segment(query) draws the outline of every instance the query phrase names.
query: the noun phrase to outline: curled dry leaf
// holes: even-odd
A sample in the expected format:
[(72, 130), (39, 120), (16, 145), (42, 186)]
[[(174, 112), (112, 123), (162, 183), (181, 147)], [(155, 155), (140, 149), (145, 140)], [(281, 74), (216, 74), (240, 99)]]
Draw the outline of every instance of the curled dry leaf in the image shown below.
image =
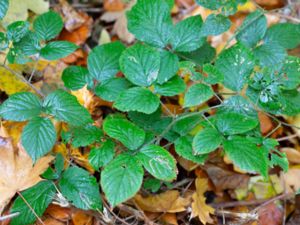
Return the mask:
[(18, 148), (14, 149), (11, 138), (6, 138), (0, 137), (0, 194), (0, 213), (13, 196), (18, 192), (29, 188), (33, 186), (43, 179), (39, 176), (49, 167), (49, 163), (55, 158), (52, 156), (46, 156), (41, 158), (33, 165), (32, 160), (20, 144), (19, 143)]
[(300, 152), (297, 150), (293, 148), (287, 147), (285, 147), (280, 149), (282, 153), (283, 152), (287, 154), (286, 155), (288, 159), (289, 162), (292, 163), (296, 164), (300, 164)]

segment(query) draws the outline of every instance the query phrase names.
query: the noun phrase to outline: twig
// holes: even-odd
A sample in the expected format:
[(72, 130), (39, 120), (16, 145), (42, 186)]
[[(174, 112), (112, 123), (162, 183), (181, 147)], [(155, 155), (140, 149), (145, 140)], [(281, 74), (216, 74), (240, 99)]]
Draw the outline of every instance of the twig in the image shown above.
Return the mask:
[(30, 76), (28, 80), (29, 83), (31, 83), (31, 81), (36, 71), (39, 59), (40, 59), (40, 55), (39, 54), (35, 62), (34, 67)]
[(21, 213), (18, 212), (16, 212), (8, 215), (0, 216), (0, 222), (13, 218), (19, 215)]
[(113, 212), (112, 208), (111, 210), (107, 203), (103, 200), (103, 203), (104, 205), (115, 218), (126, 225), (131, 225), (125, 221), (125, 220), (121, 218)]
[(278, 125), (267, 134), (264, 138), (268, 138), (269, 137), (275, 132), (282, 126), (281, 122), (278, 122)]
[(299, 137), (299, 134), (295, 133), (297, 134), (294, 134), (287, 136), (276, 139), (278, 142), (279, 142), (291, 139)]

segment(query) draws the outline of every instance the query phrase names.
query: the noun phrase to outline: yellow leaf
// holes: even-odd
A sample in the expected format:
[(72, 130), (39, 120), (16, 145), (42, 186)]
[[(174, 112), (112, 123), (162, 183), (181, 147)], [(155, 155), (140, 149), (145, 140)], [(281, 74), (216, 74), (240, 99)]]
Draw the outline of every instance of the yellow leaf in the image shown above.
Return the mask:
[(193, 202), (192, 203), (192, 217), (194, 217), (198, 216), (200, 221), (204, 224), (209, 223), (213, 223), (213, 219), (209, 215), (214, 213), (214, 209), (210, 206), (209, 206), (205, 203), (206, 199), (204, 196), (204, 194), (208, 189), (208, 183), (207, 179), (203, 178), (197, 178), (195, 181), (196, 188), (196, 192), (192, 195)]
[(5, 92), (7, 95), (11, 95), (15, 93), (20, 92), (29, 91), (29, 87), (23, 82), (13, 74), (4, 68), (0, 67), (0, 90)]

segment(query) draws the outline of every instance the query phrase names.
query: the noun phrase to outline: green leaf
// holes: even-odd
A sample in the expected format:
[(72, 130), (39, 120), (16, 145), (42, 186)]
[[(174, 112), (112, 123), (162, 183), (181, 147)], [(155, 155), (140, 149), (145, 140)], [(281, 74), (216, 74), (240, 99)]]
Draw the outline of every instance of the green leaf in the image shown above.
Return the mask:
[(221, 14), (210, 14), (205, 21), (202, 27), (201, 33), (203, 36), (207, 36), (211, 35), (216, 36), (223, 33), (229, 29), (231, 25), (231, 23), (230, 19), (225, 16)]
[(50, 119), (47, 118), (37, 117), (29, 121), (29, 122), (25, 127), (22, 133), (22, 144), (27, 152), (34, 162), (36, 161), (50, 151), (54, 145), (56, 141), (56, 133), (55, 128)]
[(2, 32), (0, 32), (0, 51), (2, 51), (8, 48), (9, 46), (9, 42), (6, 36), (7, 35)]
[(270, 67), (275, 66), (283, 62), (287, 55), (285, 48), (275, 43), (267, 43), (262, 45), (261, 45), (254, 50), (254, 54), (255, 58), (259, 61), (261, 66)]
[(160, 95), (167, 96), (174, 96), (184, 92), (186, 88), (186, 85), (183, 79), (180, 78), (180, 76), (176, 76), (174, 77), (168, 81), (160, 85), (161, 84), (155, 84), (154, 87), (156, 93)]
[(35, 95), (29, 92), (20, 92), (10, 96), (0, 107), (0, 114), (3, 118), (7, 120), (20, 121), (24, 121), (28, 120), (37, 116), (41, 113), (42, 107), (40, 99)]
[(48, 12), (38, 16), (34, 21), (33, 26), (34, 30), (38, 36), (40, 40), (45, 40), (47, 41), (52, 39), (59, 35), (59, 34), (63, 28), (63, 22), (61, 16), (57, 13), (53, 11)]
[(138, 161), (137, 158), (125, 153), (119, 155), (111, 162), (105, 167), (101, 174), (101, 186), (109, 202), (113, 207), (133, 197), (137, 193), (140, 188), (142, 184), (144, 172), (142, 167)]
[(132, 85), (128, 80), (124, 78), (117, 77), (108, 80), (97, 85), (95, 89), (95, 94), (100, 97), (106, 101), (112, 102), (116, 100), (120, 95), (122, 92), (132, 87)]
[(39, 40), (36, 34), (31, 31), (29, 31), (19, 42), (15, 43), (14, 42), (14, 47), (18, 49), (23, 54), (26, 56), (31, 56), (39, 53), (41, 49), (40, 41)]
[(103, 135), (103, 133), (101, 129), (95, 126), (89, 124), (84, 127), (77, 127), (72, 130), (72, 145), (77, 148), (78, 147), (87, 146), (94, 143), (94, 142), (99, 141)]
[(0, 3), (0, 20), (2, 20), (6, 14), (9, 6), (9, 0), (2, 0)]
[(125, 146), (131, 150), (134, 150), (138, 148), (144, 143), (145, 137), (145, 132), (141, 129), (132, 123), (125, 119), (121, 117), (115, 116), (111, 116), (107, 118), (106, 118), (103, 124), (103, 128), (106, 133), (111, 137), (118, 140)]
[(209, 9), (214, 10), (219, 10), (226, 15), (231, 15), (235, 13), (237, 11), (239, 3), (240, 4), (242, 4), (246, 3), (247, 0), (221, 0), (223, 1), (217, 0), (196, 0), (197, 3), (202, 6)]
[(211, 152), (217, 149), (222, 142), (222, 136), (216, 129), (212, 128), (205, 128), (196, 134), (193, 140), (193, 145), (192, 143), (194, 155), (195, 153), (196, 155), (200, 154), (206, 154)]
[(90, 163), (95, 170), (99, 170), (99, 168), (104, 166), (108, 164), (113, 158), (115, 153), (115, 149), (114, 151), (115, 146), (114, 142), (110, 140), (107, 140), (103, 143), (102, 143), (100, 147), (96, 147), (92, 148), (88, 157)]
[(165, 50), (162, 50), (160, 53), (160, 67), (157, 79), (158, 84), (162, 84), (166, 82), (176, 74), (179, 68), (179, 60), (177, 56), (177, 55)]
[(224, 85), (228, 88), (234, 91), (240, 91), (244, 85), (247, 81), (254, 67), (253, 56), (249, 49), (246, 48), (240, 44), (237, 44), (232, 47), (226, 50), (220, 54), (216, 62), (216, 66), (219, 71), (224, 75)]
[(287, 49), (292, 49), (297, 47), (300, 43), (300, 29), (298, 24), (286, 23), (280, 23), (272, 26), (268, 29), (266, 34), (264, 40), (267, 43), (274, 43), (278, 44)]
[(273, 153), (272, 155), (271, 153), (271, 165), (272, 167), (277, 166), (281, 167), (285, 173), (288, 172), (289, 166), (289, 162), (287, 158), (286, 153), (277, 152), (279, 153), (277, 154)]
[(205, 102), (210, 99), (213, 95), (213, 91), (211, 87), (204, 84), (193, 84), (188, 90), (185, 95), (184, 100), (184, 107), (191, 107), (203, 104)]
[(100, 197), (99, 186), (97, 182), (95, 177), (91, 175), (85, 170), (81, 168), (73, 166), (75, 167), (70, 167), (63, 173), (61, 178), (58, 183), (62, 194), (76, 207), (80, 209), (87, 210), (91, 209), (96, 210), (101, 210), (102, 206), (102, 202)]
[(125, 49), (125, 46), (120, 42), (118, 41), (98, 46), (92, 50), (88, 57), (88, 68), (90, 73), (96, 80), (100, 81), (104, 81), (109, 79), (115, 76), (119, 71), (120, 70), (119, 65), (119, 59), (122, 53)]
[(9, 224), (16, 225), (24, 225), (33, 224), (37, 218), (33, 213), (32, 208), (36, 214), (40, 217), (44, 214), (45, 211), (52, 201), (55, 195), (56, 191), (54, 185), (51, 181), (41, 181), (36, 185), (25, 191), (21, 193), (31, 207), (31, 210), (22, 198), (18, 196), (13, 205), (10, 213), (14, 213), (18, 212), (20, 214), (16, 217), (12, 218)]
[(204, 81), (209, 84), (215, 84), (220, 83), (224, 81), (224, 75), (214, 66), (210, 64), (205, 64), (203, 67), (203, 72), (206, 73), (207, 76), (204, 77)]
[(25, 21), (18, 21), (11, 24), (7, 27), (7, 32), (6, 34), (8, 39), (14, 42), (19, 42), (29, 31), (29, 26), (30, 26), (29, 22)]
[(75, 126), (81, 126), (89, 123), (92, 122), (91, 116), (90, 115), (87, 109), (86, 109), (81, 105), (79, 103), (76, 97), (62, 90), (57, 90), (47, 96), (44, 102), (43, 107), (44, 107), (46, 112), (50, 114), (55, 116), (58, 120), (63, 121)]
[(226, 135), (228, 135), (241, 134), (251, 130), (258, 126), (259, 122), (258, 119), (248, 117), (244, 115), (237, 113), (231, 112), (227, 112), (229, 113), (222, 113), (217, 115), (217, 120), (216, 124), (219, 131)]
[(198, 164), (204, 164), (204, 163), (208, 156), (207, 154), (195, 155), (194, 154), (192, 146), (192, 137), (188, 136), (183, 136), (181, 137), (175, 141), (175, 150), (178, 155), (186, 159)]
[(92, 79), (91, 78), (89, 74), (89, 72), (86, 68), (79, 66), (69, 66), (63, 71), (62, 75), (62, 79), (64, 83), (65, 87), (66, 87), (71, 90), (78, 90), (82, 88), (87, 84), (91, 82)]
[(159, 52), (152, 48), (148, 46), (140, 44), (135, 44), (125, 50), (121, 56), (120, 61), (120, 66), (122, 71), (127, 79), (134, 84), (141, 86), (150, 86), (157, 79), (160, 67), (160, 57)]
[(145, 169), (152, 175), (156, 178), (161, 180), (170, 181), (175, 179), (177, 174), (176, 161), (173, 157), (168, 151), (161, 147), (156, 145), (147, 145), (140, 150), (136, 156), (141, 162)]
[(78, 46), (70, 42), (66, 41), (54, 41), (49, 43), (44, 47), (42, 48), (40, 54), (42, 58), (49, 60), (55, 60), (66, 57), (67, 56), (74, 52), (78, 47)]
[(186, 19), (180, 22), (175, 25), (171, 39), (171, 43), (172, 47), (175, 51), (184, 52), (189, 52), (197, 49), (203, 45), (205, 41), (205, 39), (201, 34), (202, 23), (203, 23), (201, 16), (197, 15), (199, 16), (193, 16)]
[(283, 66), (280, 72), (283, 74), (284, 74), (285, 79), (281, 79), (280, 82), (281, 83), (283, 84), (285, 90), (286, 89), (295, 89), (299, 86), (300, 82), (300, 57), (288, 56), (285, 60), (283, 64)]
[(189, 132), (196, 126), (201, 122), (201, 115), (194, 115), (184, 118), (178, 118), (178, 119), (174, 125), (173, 124), (172, 130), (176, 132), (182, 136), (187, 134)]
[(130, 111), (136, 111), (148, 114), (150, 114), (156, 111), (160, 104), (160, 101), (158, 97), (149, 90), (145, 88), (139, 87), (134, 87), (127, 90), (123, 91), (120, 95), (116, 100), (113, 106), (118, 109), (118, 110), (127, 112)]
[(161, 183), (161, 181), (157, 179), (149, 178), (150, 179), (146, 179), (143, 184), (143, 188), (152, 192), (153, 193), (157, 192), (160, 189), (162, 181)]
[(242, 25), (239, 29), (240, 31), (237, 36), (237, 40), (246, 46), (252, 48), (250, 47), (255, 47), (258, 42), (263, 38), (267, 30), (267, 20), (265, 16), (261, 11), (257, 10), (248, 15), (245, 20), (244, 20)]
[(264, 154), (263, 149), (258, 147), (256, 144), (252, 142), (248, 139), (244, 137), (235, 136), (228, 140), (224, 141), (223, 145), (224, 147), (225, 153), (228, 155), (229, 159), (233, 161), (234, 165), (238, 166), (239, 168), (248, 172), (260, 172), (263, 176), (267, 177), (268, 164), (267, 159)]
[(171, 20), (169, 5), (165, 1), (157, 0), (139, 0), (127, 14), (128, 25), (128, 30), (139, 40), (158, 47), (165, 47), (168, 43), (171, 35), (172, 29), (172, 18)]

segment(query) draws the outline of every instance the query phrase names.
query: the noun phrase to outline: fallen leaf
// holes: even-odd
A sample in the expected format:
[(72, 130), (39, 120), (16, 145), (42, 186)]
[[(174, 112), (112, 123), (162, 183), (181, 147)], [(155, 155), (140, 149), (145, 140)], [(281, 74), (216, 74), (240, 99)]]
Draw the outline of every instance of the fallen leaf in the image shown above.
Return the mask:
[(265, 113), (260, 112), (259, 111), (258, 116), (260, 123), (260, 128), (261, 132), (263, 135), (267, 134), (274, 128), (271, 118), (266, 115)]
[(283, 211), (279, 207), (274, 204), (276, 203), (271, 203), (259, 209), (258, 213), (259, 217), (258, 222), (259, 224), (276, 225), (281, 225), (282, 223)]
[(286, 225), (299, 225), (300, 223), (300, 195), (296, 195), (295, 198), (295, 210), (288, 222), (287, 221)]
[(173, 225), (178, 225), (176, 214), (166, 213), (161, 216), (161, 221), (164, 223), (162, 224)]
[(45, 213), (45, 214), (49, 214), (49, 215), (57, 220), (64, 221), (68, 221), (71, 217), (71, 209), (67, 208), (64, 208), (57, 205), (51, 204), (47, 209)]
[(250, 178), (249, 187), (248, 189), (252, 191), (254, 194), (256, 199), (267, 199), (275, 196), (283, 192), (284, 191), (282, 182), (279, 177), (275, 174), (274, 175), (270, 175), (269, 180), (265, 180), (262, 176), (255, 176)]
[(195, 183), (196, 188), (196, 192), (192, 195), (193, 202), (192, 203), (192, 213), (191, 217), (193, 218), (198, 216), (200, 221), (204, 224), (209, 223), (213, 223), (213, 220), (210, 215), (214, 213), (214, 208), (206, 204), (206, 198), (204, 197), (204, 193), (207, 191), (208, 187), (208, 180), (204, 178), (196, 178)]
[(106, 29), (102, 29), (101, 34), (99, 38), (98, 44), (100, 45), (110, 43), (111, 41), (110, 35), (108, 31)]
[(80, 210), (77, 211), (72, 214), (72, 221), (74, 225), (91, 225), (93, 222), (93, 217), (89, 215), (82, 211), (78, 211)]
[(43, 224), (48, 225), (64, 225), (64, 223), (55, 219), (54, 219), (50, 217), (46, 219), (43, 221)]
[(42, 180), (40, 176), (49, 166), (49, 163), (55, 158), (52, 156), (46, 156), (41, 158), (36, 162), (34, 166), (32, 160), (20, 144), (19, 144), (17, 149), (13, 148), (12, 140), (8, 138), (2, 138), (1, 136), (0, 141), (0, 200), (0, 214), (4, 207), (17, 192), (22, 191), (29, 188), (33, 186)]
[(287, 173), (284, 174), (284, 180), (288, 190), (290, 191), (288, 192), (294, 192), (299, 190), (300, 188), (300, 169), (298, 168), (290, 168)]
[(104, 5), (104, 9), (107, 11), (122, 11), (124, 9), (125, 5), (123, 0), (104, 0), (103, 5)]
[(300, 152), (297, 150), (293, 148), (287, 147), (283, 147), (285, 148), (281, 148), (280, 151), (286, 153), (286, 155), (288, 159), (289, 162), (292, 163), (296, 164), (300, 164)]
[[(12, 143), (14, 147), (17, 147), (17, 145), (20, 139), (21, 135), (23, 129), (26, 124), (26, 122), (21, 122), (7, 121), (3, 121), (1, 124), (1, 132), (0, 136), (4, 137), (9, 137), (12, 139)], [(3, 133), (3, 132), (7, 134), (4, 136)]]

